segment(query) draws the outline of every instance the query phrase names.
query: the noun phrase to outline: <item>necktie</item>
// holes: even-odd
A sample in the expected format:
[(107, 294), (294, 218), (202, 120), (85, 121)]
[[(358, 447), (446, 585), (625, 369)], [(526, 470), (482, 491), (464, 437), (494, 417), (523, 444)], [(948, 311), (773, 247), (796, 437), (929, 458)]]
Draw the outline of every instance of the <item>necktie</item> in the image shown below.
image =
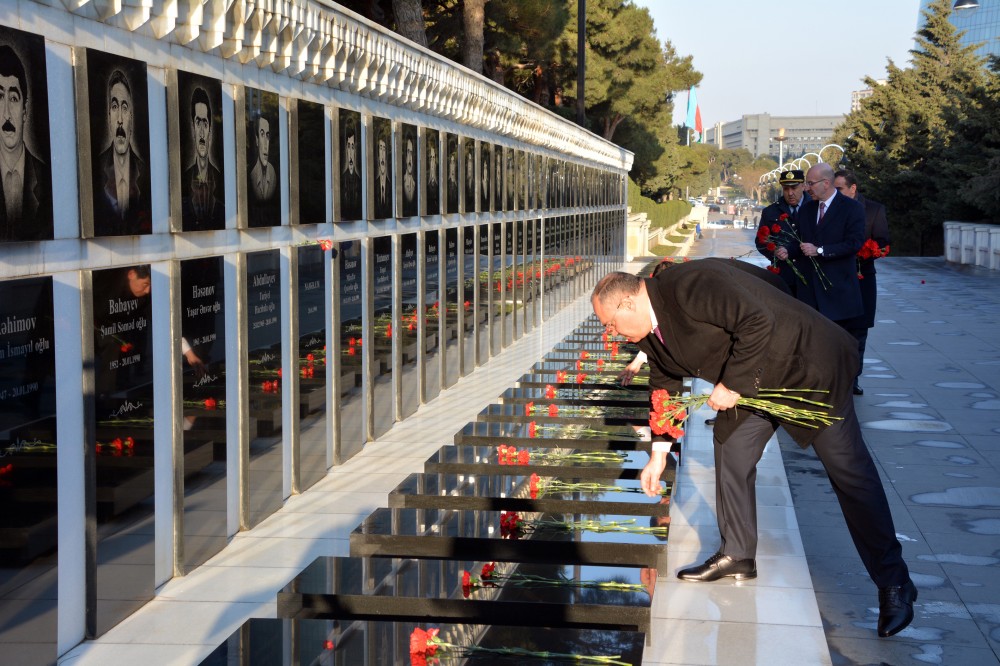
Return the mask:
[(665, 344), (661, 333), (658, 325), (657, 326), (653, 328), (653, 332), (659, 340), (660, 342)]
[(825, 202), (821, 202), (819, 205), (819, 215), (818, 222), (821, 222), (824, 216), (825, 212)]
[(11, 221), (19, 221), (21, 216), (22, 192), (22, 180), (20, 175), (17, 171), (12, 169), (6, 173), (4, 180), (4, 192), (8, 218)]
[(120, 214), (124, 219), (129, 203), (128, 199), (129, 195), (129, 188), (124, 178), (121, 178), (117, 184), (117, 194)]
[(790, 209), (790, 217), (794, 218), (796, 216), (797, 212), (797, 206), (791, 206)]

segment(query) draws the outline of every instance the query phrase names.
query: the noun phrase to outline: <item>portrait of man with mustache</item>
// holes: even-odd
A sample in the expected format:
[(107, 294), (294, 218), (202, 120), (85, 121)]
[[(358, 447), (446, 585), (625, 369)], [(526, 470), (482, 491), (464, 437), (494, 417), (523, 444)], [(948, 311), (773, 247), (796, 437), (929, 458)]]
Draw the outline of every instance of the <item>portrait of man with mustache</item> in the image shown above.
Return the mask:
[[(91, 90), (91, 131), (93, 137), (97, 134), (99, 119), (103, 116), (106, 120), (106, 132), (103, 143), (98, 140), (92, 141), (93, 146), (105, 146), (92, 167), (93, 189), (93, 228), (95, 236), (113, 236), (151, 233), (150, 181), (149, 166), (142, 156), (148, 153), (148, 118), (138, 115), (147, 109), (145, 64), (88, 50), (88, 67), (100, 71), (102, 60), (108, 64), (103, 114), (100, 110), (100, 98)], [(93, 71), (88, 78), (92, 84), (104, 78)], [(136, 132), (139, 121), (143, 131)], [(143, 142), (141, 146), (136, 145), (137, 138)]]
[[(32, 86), (33, 81), (44, 81), (44, 40), (40, 37), (0, 27), (0, 242), (53, 239), (53, 223), (51, 175), (49, 167), (47, 98), (45, 84)], [(43, 157), (29, 149), (30, 123), (36, 120), (39, 125), (30, 145), (44, 149)], [(41, 70), (40, 75), (30, 79), (23, 63), (27, 60)], [(38, 140), (38, 134), (44, 130), (43, 142)], [(12, 46), (19, 47), (21, 55)]]
[[(224, 180), (222, 172), (215, 164), (216, 154), (213, 140), (215, 127), (220, 119), (221, 88), (217, 82), (202, 79), (188, 81), (189, 101), (185, 108), (188, 124), (188, 139), (181, 144), (190, 147), (191, 151), (186, 161), (187, 167), (182, 174), (181, 185), (182, 207), (182, 226), (184, 231), (219, 230), (225, 227), (225, 200), (223, 186)], [(187, 77), (180, 79), (184, 83)]]

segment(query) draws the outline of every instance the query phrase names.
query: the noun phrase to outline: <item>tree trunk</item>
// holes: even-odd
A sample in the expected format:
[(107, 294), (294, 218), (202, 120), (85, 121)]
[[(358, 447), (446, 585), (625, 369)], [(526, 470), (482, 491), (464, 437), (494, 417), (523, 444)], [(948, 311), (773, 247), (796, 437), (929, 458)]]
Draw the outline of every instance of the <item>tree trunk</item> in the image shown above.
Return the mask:
[(420, 0), (392, 0), (393, 10), (395, 18), (397, 33), (406, 38), (422, 46), (427, 47), (428, 43), (426, 34), (422, 8)]
[(624, 120), (624, 115), (616, 114), (612, 117), (605, 117), (604, 132), (603, 138), (609, 141), (611, 141), (616, 130), (619, 124)]
[(464, 0), (463, 23), (465, 38), (463, 46), (463, 64), (470, 69), (477, 73), (482, 73), (483, 69), (484, 29), (485, 4), (487, 0)]

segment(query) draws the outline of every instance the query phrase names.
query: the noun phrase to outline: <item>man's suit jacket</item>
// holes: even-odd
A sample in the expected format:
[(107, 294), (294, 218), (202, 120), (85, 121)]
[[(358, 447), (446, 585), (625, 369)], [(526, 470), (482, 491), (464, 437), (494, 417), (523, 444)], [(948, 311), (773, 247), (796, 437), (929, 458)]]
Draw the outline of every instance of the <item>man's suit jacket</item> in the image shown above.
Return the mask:
[(206, 183), (208, 188), (208, 194), (203, 201), (197, 201), (193, 193), (195, 180), (197, 175), (197, 164), (192, 165), (182, 173), (182, 227), (184, 231), (211, 230), (220, 230), (225, 228), (225, 204), (223, 190), (223, 181), (221, 172), (209, 162), (207, 166), (208, 176)]
[[(793, 215), (790, 207), (783, 197), (762, 210), (757, 233), (765, 226), (771, 228), (774, 224), (778, 224), (782, 231), (779, 245), (785, 246), (789, 253), (789, 259), (798, 268), (802, 255), (798, 247), (798, 242), (794, 240), (798, 233), (797, 221), (798, 213)], [(794, 296), (797, 286), (803, 283), (795, 274), (791, 267), (785, 261), (778, 261), (779, 274), (791, 290)], [(761, 242), (759, 234), (755, 240), (756, 249), (764, 256), (770, 260), (774, 261), (774, 251), (767, 249), (768, 242)], [(803, 197), (798, 207), (800, 212), (803, 205), (810, 200), (808, 193), (803, 193)], [(784, 222), (778, 219), (783, 215), (790, 216)]]
[[(874, 324), (877, 302), (876, 259), (859, 259), (857, 263), (861, 279), (859, 284), (861, 291), (864, 310), (863, 319), (858, 322), (858, 327), (871, 328)], [(874, 239), (881, 249), (890, 245), (890, 233), (885, 206), (880, 203), (859, 195), (855, 198), (865, 207), (865, 239)]]
[(859, 316), (863, 311), (860, 288), (858, 284), (856, 261), (856, 254), (864, 242), (864, 208), (860, 203), (837, 192), (832, 200), (821, 223), (817, 224), (819, 202), (814, 200), (807, 203), (800, 209), (798, 217), (800, 236), (803, 241), (823, 248), (823, 255), (815, 257), (815, 263), (826, 277), (825, 283), (814, 269), (814, 263), (808, 259), (799, 262), (807, 282), (795, 291), (798, 298), (834, 321), (840, 321)]
[(0, 185), (0, 241), (16, 241), (47, 240), (53, 238), (53, 218), (51, 178), (49, 168), (25, 148), (25, 162), (23, 178), (21, 215), (20, 220), (11, 220), (7, 218), (6, 203), (3, 187)]
[[(682, 391), (684, 377), (697, 377), (713, 383), (720, 383), (746, 397), (755, 397), (761, 389), (814, 389), (818, 392), (798, 395), (834, 405), (831, 414), (846, 414), (852, 406), (852, 387), (858, 363), (857, 341), (839, 326), (791, 296), (778, 276), (744, 262), (720, 259), (706, 259), (676, 264), (644, 282), (664, 342), (651, 333), (637, 343), (647, 355), (651, 370), (650, 387), (667, 389), (671, 394)], [(723, 444), (748, 414), (743, 408), (719, 413), (714, 434)], [(816, 438), (819, 429), (781, 424), (803, 447)]]
[(98, 157), (98, 168), (94, 174), (94, 236), (108, 236), (151, 233), (150, 189), (148, 179), (148, 171), (144, 163), (130, 148), (128, 185), (129, 189), (129, 204), (127, 210), (123, 210), (118, 201), (113, 158), (114, 150), (112, 145)]

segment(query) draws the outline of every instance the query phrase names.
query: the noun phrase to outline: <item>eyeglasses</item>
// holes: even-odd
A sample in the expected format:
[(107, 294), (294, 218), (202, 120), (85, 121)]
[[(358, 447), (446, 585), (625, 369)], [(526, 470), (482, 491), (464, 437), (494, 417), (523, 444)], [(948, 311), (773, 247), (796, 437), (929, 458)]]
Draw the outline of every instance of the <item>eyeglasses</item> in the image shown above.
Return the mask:
[(810, 187), (812, 187), (817, 184), (829, 180), (828, 178), (824, 178), (816, 181), (805, 181), (805, 184)]
[(615, 313), (612, 318), (605, 326), (605, 331), (608, 332), (614, 328), (615, 320), (623, 305), (625, 301), (623, 299), (616, 308)]

